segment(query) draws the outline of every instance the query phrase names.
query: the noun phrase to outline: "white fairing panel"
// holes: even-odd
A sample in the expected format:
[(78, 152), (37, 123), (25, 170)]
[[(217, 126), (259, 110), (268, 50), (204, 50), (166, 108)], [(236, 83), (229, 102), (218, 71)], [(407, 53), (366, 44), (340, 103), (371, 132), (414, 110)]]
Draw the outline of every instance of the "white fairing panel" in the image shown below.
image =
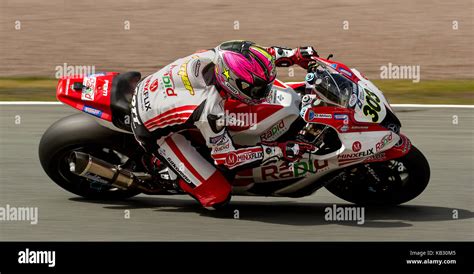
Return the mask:
[[(248, 129), (243, 131), (229, 131), (235, 144), (242, 145), (252, 146), (263, 141), (273, 141), (280, 137), (289, 129), (291, 125), (299, 116), (299, 107), (301, 100), (300, 96), (289, 87), (283, 88), (274, 86), (267, 98), (267, 101), (262, 104), (275, 105), (280, 105), (284, 107), (282, 108), (266, 118), (256, 123), (255, 125)], [(256, 114), (258, 118), (258, 113), (256, 113)]]
[(380, 123), (385, 117), (387, 112), (385, 108), (390, 106), (381, 91), (370, 81), (361, 76), (360, 72), (355, 69), (351, 69), (354, 73), (360, 80), (358, 83), (358, 94), (354, 95), (357, 97), (357, 103), (355, 106), (355, 120), (359, 122)]

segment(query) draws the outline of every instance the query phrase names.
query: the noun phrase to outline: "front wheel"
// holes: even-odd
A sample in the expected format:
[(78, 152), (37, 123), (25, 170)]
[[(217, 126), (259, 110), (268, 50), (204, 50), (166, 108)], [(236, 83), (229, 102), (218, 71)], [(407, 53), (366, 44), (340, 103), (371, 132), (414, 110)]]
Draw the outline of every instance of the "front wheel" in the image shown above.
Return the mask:
[(135, 190), (121, 190), (102, 183), (91, 178), (85, 178), (72, 173), (69, 166), (69, 157), (72, 151), (84, 152), (112, 164), (130, 167), (138, 167), (140, 164), (141, 150), (134, 139), (133, 135), (117, 132), (104, 127), (100, 125), (92, 118), (82, 114), (76, 114), (61, 119), (48, 128), (46, 132), (42, 136), (39, 147), (39, 156), (42, 167), (47, 174), (57, 185), (70, 192), (89, 199), (111, 200), (124, 199), (137, 195), (139, 192)]
[(422, 193), (428, 184), (430, 177), (430, 168), (428, 162), (424, 156), (416, 147), (412, 146), (408, 154), (402, 157), (384, 162), (361, 164), (349, 167), (337, 172), (325, 187), (334, 195), (345, 200), (356, 204), (369, 206), (374, 205), (378, 206), (402, 204), (415, 198)]

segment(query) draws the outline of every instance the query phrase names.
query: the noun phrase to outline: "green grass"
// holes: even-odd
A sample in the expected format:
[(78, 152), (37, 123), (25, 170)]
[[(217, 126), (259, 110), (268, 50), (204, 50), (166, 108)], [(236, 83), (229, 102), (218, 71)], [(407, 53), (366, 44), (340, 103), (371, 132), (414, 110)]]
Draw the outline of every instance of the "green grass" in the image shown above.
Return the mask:
[[(436, 104), (474, 104), (474, 80), (427, 80), (415, 83), (409, 80), (373, 80), (374, 84), (382, 90), (390, 103), (413, 103)], [(33, 77), (26, 77), (24, 78), (0, 78), (0, 101), (56, 101), (55, 93), (57, 81), (56, 79)]]
[(374, 84), (382, 91), (390, 103), (413, 103), (436, 104), (474, 104), (474, 80), (428, 80), (415, 83), (409, 80), (373, 80)]
[(55, 79), (33, 77), (27, 77), (23, 78), (0, 78), (0, 101), (56, 101), (56, 86), (59, 80)]

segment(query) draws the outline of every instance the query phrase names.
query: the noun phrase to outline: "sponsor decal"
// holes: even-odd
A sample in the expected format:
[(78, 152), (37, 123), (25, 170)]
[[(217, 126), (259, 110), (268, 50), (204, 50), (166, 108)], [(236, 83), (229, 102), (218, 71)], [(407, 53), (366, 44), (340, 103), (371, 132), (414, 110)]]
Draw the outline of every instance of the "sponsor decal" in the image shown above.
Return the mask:
[(280, 122), (274, 125), (260, 136), (261, 140), (273, 140), (279, 137), (280, 137), (281, 134), (284, 133), (285, 125), (284, 120), (281, 120)]
[(147, 111), (151, 110), (151, 103), (149, 97), (149, 86), (151, 79), (152, 78), (148, 78), (145, 83), (142, 91), (143, 95), (142, 97), (143, 103), (144, 108), (145, 106), (145, 111)]
[(349, 118), (347, 114), (334, 114), (334, 119), (337, 120), (343, 120), (343, 124), (346, 125), (348, 124), (349, 120)]
[(410, 140), (406, 137), (402, 135), (401, 134), (400, 139), (395, 146), (397, 148), (401, 148), (403, 154), (410, 150), (411, 146), (411, 144)]
[(222, 145), (216, 146), (213, 148), (212, 152), (215, 153), (219, 153), (230, 149), (230, 142), (226, 142), (228, 143)]
[(380, 152), (382, 153), (378, 153), (367, 158), (366, 159), (365, 161), (376, 161), (385, 160), (385, 158), (386, 156), (384, 152)]
[(351, 126), (351, 129), (354, 130), (367, 130), (368, 128), (368, 126)]
[(102, 111), (99, 110), (92, 107), (86, 106), (84, 106), (82, 110), (83, 111), (87, 113), (95, 116), (100, 118), (102, 115)]
[(339, 71), (345, 74), (350, 77), (352, 77), (352, 73), (342, 68), (340, 68)]
[(226, 133), (224, 133), (222, 134), (217, 136), (211, 137), (209, 139), (209, 143), (215, 145), (220, 145), (227, 141)]
[(313, 120), (315, 118), (315, 114), (313, 110), (311, 108), (308, 112), (308, 120)]
[(181, 65), (179, 71), (178, 70), (178, 75), (182, 77), (181, 78), (183, 84), (186, 90), (187, 89), (189, 91), (190, 95), (195, 95), (195, 93), (188, 76), (187, 69), (187, 65), (189, 61), (187, 61)]
[(170, 157), (167, 157), (165, 158), (168, 164), (170, 165), (174, 172), (178, 173), (182, 179), (192, 187), (196, 187), (196, 183), (191, 180), (183, 171), (184, 170), (182, 167), (178, 167)]
[(104, 84), (102, 90), (102, 94), (105, 98), (108, 94), (109, 82), (109, 80), (104, 80)]
[(222, 73), (226, 79), (228, 82), (230, 78), (230, 73), (228, 69), (226, 68), (224, 68)]
[[(319, 114), (315, 114), (315, 118), (322, 119), (332, 119), (332, 115), (330, 114), (323, 114), (317, 113)], [(311, 118), (310, 120), (312, 120)]]
[(260, 171), (261, 179), (265, 181), (283, 180), (288, 179), (297, 178), (314, 174), (327, 169), (329, 165), (327, 160), (313, 160), (306, 159), (301, 161), (295, 162), (291, 165), (285, 162), (279, 165), (268, 165), (261, 167)]
[(343, 132), (345, 132), (349, 129), (348, 125), (344, 125), (339, 129)]
[(157, 90), (158, 86), (158, 81), (156, 78), (151, 84), (149, 89), (150, 89), (151, 92), (155, 92)]
[(357, 152), (359, 152), (360, 151), (362, 146), (360, 142), (359, 141), (355, 141), (352, 145), (352, 151)]
[(376, 150), (377, 152), (381, 150), (388, 144), (392, 141), (393, 137), (393, 133), (391, 131), (390, 134), (385, 135), (380, 141), (376, 143)]
[(170, 73), (167, 73), (162, 76), (162, 80), (163, 86), (168, 97), (169, 96), (177, 96), (174, 89), (174, 83)]
[(342, 154), (338, 155), (338, 159), (340, 160), (353, 159), (357, 159), (363, 157), (365, 157), (376, 154), (374, 152), (374, 148), (373, 148), (368, 149), (368, 150), (356, 153)]
[(357, 102), (358, 98), (357, 98), (356, 94), (352, 93), (349, 100), (349, 107), (354, 107)]
[(195, 61), (192, 69), (192, 70), (195, 77), (198, 77), (200, 72), (201, 62), (199, 59), (197, 61), (196, 59), (196, 63)]
[(359, 104), (358, 104), (362, 109), (362, 105), (364, 101), (364, 93), (363, 89), (359, 86), (357, 88), (358, 92), (357, 90), (358, 94), (358, 98)]
[(227, 82), (224, 82), (224, 85), (228, 88), (229, 88), (232, 93), (238, 95), (239, 93), (240, 92)]
[(328, 168), (328, 161), (326, 160), (318, 160), (309, 159), (301, 161), (300, 161), (293, 163), (293, 168), (294, 176), (296, 177), (300, 177), (317, 173), (318, 172), (322, 171)]
[(271, 90), (268, 94), (265, 99), (268, 103), (273, 104), (277, 103), (276, 102), (276, 90), (272, 89), (274, 90)]
[(278, 94), (277, 96), (277, 100), (280, 102), (284, 100), (284, 96), (282, 94)]
[(84, 87), (82, 89), (81, 100), (88, 101), (94, 101), (95, 90), (96, 86), (96, 78), (94, 77), (85, 77), (83, 81), (83, 85)]
[(225, 162), (226, 160), (226, 165), (230, 166), (234, 166), (240, 163), (249, 161), (254, 159), (258, 159), (263, 157), (263, 152), (253, 152), (249, 151), (251, 152), (243, 152), (238, 154), (234, 152), (230, 152), (227, 156)]

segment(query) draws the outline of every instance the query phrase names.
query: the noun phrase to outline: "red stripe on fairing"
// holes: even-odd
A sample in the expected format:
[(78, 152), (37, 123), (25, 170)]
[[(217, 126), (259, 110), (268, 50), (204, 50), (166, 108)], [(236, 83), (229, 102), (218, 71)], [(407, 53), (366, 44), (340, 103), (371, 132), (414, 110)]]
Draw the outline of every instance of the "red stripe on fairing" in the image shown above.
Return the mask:
[(284, 83), (280, 81), (277, 79), (276, 78), (273, 84), (274, 85), (278, 87), (285, 88), (289, 87)]
[(299, 88), (300, 87), (305, 86), (305, 82), (298, 82), (294, 83), (284, 83), (293, 89)]
[(179, 123), (183, 123), (187, 121), (192, 114), (193, 113), (176, 113), (178, 114), (173, 114), (164, 118), (165, 120), (160, 119), (160, 120), (150, 124), (146, 125), (147, 130), (148, 129), (158, 127), (164, 127), (171, 124)]
[(149, 120), (144, 123), (146, 125), (152, 123), (163, 117), (176, 112), (180, 112), (184, 111), (195, 110), (197, 107), (197, 105), (185, 105), (187, 106), (183, 106), (171, 109), (160, 114)]
[(165, 141), (178, 158), (184, 165), (200, 182), (204, 182), (206, 181), (199, 173), (189, 162), (185, 157), (171, 138), (169, 137), (170, 138), (166, 138)]

